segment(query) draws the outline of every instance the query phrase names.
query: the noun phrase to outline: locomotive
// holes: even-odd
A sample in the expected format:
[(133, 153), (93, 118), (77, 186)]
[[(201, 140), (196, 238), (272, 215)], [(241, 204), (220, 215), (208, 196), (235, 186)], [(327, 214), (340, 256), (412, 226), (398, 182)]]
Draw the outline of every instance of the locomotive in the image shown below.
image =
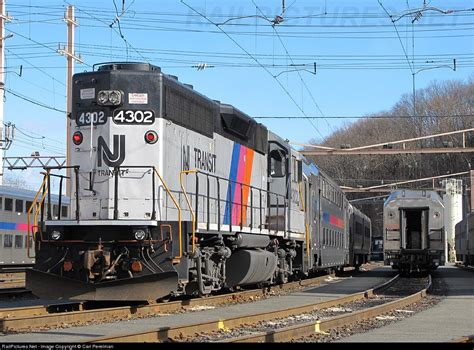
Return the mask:
[[(172, 295), (206, 295), (223, 288), (231, 289), (247, 285), (283, 283), (319, 270), (337, 269), (366, 261), (371, 249), (353, 250), (351, 245), (356, 234), (370, 238), (370, 229), (354, 229), (360, 212), (354, 210), (335, 182), (281, 138), (232, 105), (209, 99), (171, 75), (164, 74), (159, 67), (143, 63), (105, 63), (92, 71), (73, 75), (72, 112), (68, 117), (71, 126), (68, 174), (71, 210), (68, 219), (46, 219), (35, 225), (35, 266), (27, 272), (26, 285), (34, 294), (48, 299), (107, 300), (155, 300)], [(65, 167), (47, 168), (39, 207), (44, 206), (50, 191), (48, 177)]]
[(413, 190), (396, 190), (391, 193), (384, 203), (383, 219), (384, 241), (384, 257), (385, 265), (389, 265), (405, 274), (422, 271), (429, 271), (445, 264), (446, 257), (445, 253), (446, 243), (446, 237), (444, 227), (444, 207), (442, 199), (435, 191)]

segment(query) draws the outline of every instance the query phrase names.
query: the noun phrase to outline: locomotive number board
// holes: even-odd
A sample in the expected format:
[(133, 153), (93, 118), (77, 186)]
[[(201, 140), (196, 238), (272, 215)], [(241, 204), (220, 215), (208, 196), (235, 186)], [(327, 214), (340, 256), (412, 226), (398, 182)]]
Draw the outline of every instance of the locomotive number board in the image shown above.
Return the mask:
[(154, 112), (151, 110), (131, 110), (117, 109), (119, 110), (114, 110), (113, 115), (113, 119), (114, 123), (119, 124), (139, 124), (144, 125), (153, 124), (155, 120)]
[(84, 126), (91, 125), (91, 123), (94, 125), (101, 125), (106, 123), (107, 121), (107, 116), (105, 112), (101, 110), (97, 111), (79, 111), (76, 116), (76, 122), (77, 126)]

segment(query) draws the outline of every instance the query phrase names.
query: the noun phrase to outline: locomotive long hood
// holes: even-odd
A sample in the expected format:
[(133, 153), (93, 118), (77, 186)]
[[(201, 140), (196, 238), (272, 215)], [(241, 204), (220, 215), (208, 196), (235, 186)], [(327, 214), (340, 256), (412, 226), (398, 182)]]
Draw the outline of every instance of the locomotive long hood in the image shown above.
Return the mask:
[(178, 275), (176, 271), (171, 271), (134, 278), (103, 282), (92, 284), (62, 277), (52, 274), (33, 269), (26, 269), (26, 288), (31, 291), (35, 295), (41, 298), (48, 299), (95, 301), (134, 301), (155, 300), (167, 296), (171, 291), (175, 290), (178, 283)]

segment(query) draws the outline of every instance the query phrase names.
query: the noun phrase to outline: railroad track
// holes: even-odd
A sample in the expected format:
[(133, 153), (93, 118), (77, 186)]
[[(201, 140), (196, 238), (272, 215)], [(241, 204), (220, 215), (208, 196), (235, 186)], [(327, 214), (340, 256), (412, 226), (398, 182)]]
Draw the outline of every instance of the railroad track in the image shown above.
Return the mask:
[[(391, 310), (400, 309), (417, 301), (424, 297), (431, 285), (431, 276), (417, 291), (413, 293), (414, 285), (410, 286), (410, 295), (399, 298), (396, 297), (398, 276), (375, 288), (328, 301), (277, 311), (267, 312), (241, 317), (228, 318), (204, 323), (198, 323), (175, 327), (169, 327), (150, 330), (145, 332), (97, 338), (86, 342), (96, 343), (127, 342), (179, 342), (183, 341), (230, 342), (283, 342), (304, 337), (317, 332), (324, 332), (330, 329), (383, 314)], [(337, 313), (344, 309), (348, 311), (348, 307), (355, 308), (359, 307), (359, 311), (353, 311), (324, 319), (320, 319), (320, 315)], [(284, 319), (290, 320), (291, 325), (285, 325)], [(263, 332), (258, 330), (265, 327), (269, 328)], [(384, 294), (383, 298), (377, 297), (376, 294)], [(312, 321), (304, 321), (312, 317)], [(241, 334), (247, 332), (250, 334)]]
[(75, 326), (87, 323), (100, 322), (109, 322), (110, 320), (138, 318), (152, 316), (159, 314), (199, 310), (200, 307), (206, 307), (250, 301), (263, 297), (281, 294), (303, 289), (308, 287), (320, 285), (329, 279), (333, 279), (335, 275), (325, 275), (319, 277), (263, 288), (201, 298), (181, 300), (171, 302), (142, 305), (133, 305), (110, 307), (106, 307), (106, 305), (93, 302), (74, 302), (11, 308), (0, 308), (0, 332), (7, 333), (52, 328), (67, 325)]

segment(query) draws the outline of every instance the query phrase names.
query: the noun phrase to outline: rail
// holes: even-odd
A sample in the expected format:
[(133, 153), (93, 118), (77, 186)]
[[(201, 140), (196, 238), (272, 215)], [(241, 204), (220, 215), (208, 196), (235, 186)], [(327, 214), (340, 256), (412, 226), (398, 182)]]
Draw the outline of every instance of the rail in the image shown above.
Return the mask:
[[(193, 230), (196, 231), (199, 220), (199, 200), (200, 196), (204, 197), (206, 204), (207, 211), (206, 226), (207, 230), (211, 231), (211, 200), (216, 203), (217, 213), (217, 231), (221, 232), (223, 224), (228, 226), (229, 233), (233, 230), (232, 226), (240, 226), (241, 231), (247, 221), (247, 212), (250, 208), (250, 219), (247, 227), (251, 229), (256, 228), (262, 232), (265, 225), (270, 232), (273, 227), (275, 232), (282, 231), (287, 232), (287, 211), (288, 205), (286, 197), (283, 195), (259, 188), (237, 181), (232, 180), (208, 173), (202, 172), (196, 169), (182, 171), (180, 175), (180, 181), (182, 190), (191, 213), (193, 224)], [(194, 210), (188, 195), (188, 192), (184, 186), (183, 175), (188, 175), (195, 174), (195, 196)], [(201, 195), (199, 187), (199, 175), (205, 176), (206, 180), (206, 187), (205, 194)], [(221, 198), (221, 183), (224, 182), (228, 184), (226, 199)], [(235, 201), (232, 197), (233, 190), (236, 191), (240, 188), (240, 202)], [(211, 179), (215, 180), (215, 197), (211, 196)], [(259, 219), (258, 227), (256, 227), (254, 217), (254, 211), (258, 211)], [(254, 206), (254, 192), (258, 193), (259, 206)], [(221, 222), (221, 204), (224, 204), (223, 222)], [(267, 200), (267, 205), (264, 209), (263, 202), (264, 195)], [(244, 198), (250, 198), (250, 205), (245, 202)], [(271, 198), (276, 199), (276, 204), (271, 204)], [(280, 222), (280, 216), (283, 216), (283, 223)], [(264, 225), (264, 213), (267, 221)], [(270, 221), (275, 218), (275, 225)], [(276, 212), (272, 213), (273, 208), (276, 208)]]

